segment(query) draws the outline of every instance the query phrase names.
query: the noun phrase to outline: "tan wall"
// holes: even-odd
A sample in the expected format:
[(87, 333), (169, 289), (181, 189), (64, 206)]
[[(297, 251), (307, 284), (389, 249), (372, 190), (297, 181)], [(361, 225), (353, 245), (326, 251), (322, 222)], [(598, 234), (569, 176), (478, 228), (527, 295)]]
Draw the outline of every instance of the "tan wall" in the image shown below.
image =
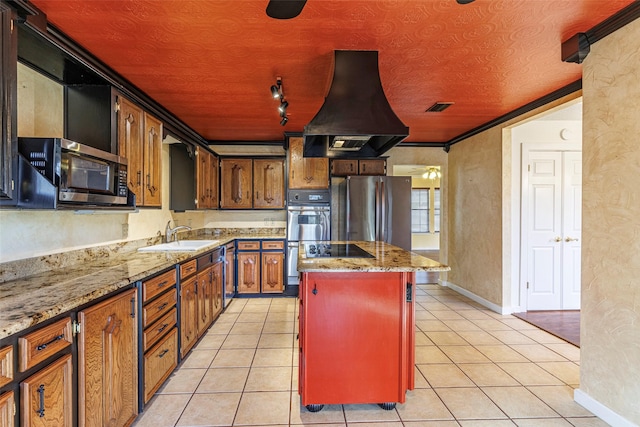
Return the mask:
[(640, 70), (640, 19), (591, 46), (591, 51), (583, 65), (584, 124), (583, 129), (583, 193), (581, 367), (580, 390), (633, 423), (640, 425), (640, 192)]

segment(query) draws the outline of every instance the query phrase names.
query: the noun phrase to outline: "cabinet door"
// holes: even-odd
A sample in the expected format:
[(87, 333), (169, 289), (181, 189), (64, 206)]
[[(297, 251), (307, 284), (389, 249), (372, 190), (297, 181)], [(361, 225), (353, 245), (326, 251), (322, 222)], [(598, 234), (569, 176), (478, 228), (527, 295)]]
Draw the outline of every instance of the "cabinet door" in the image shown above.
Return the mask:
[(262, 293), (280, 293), (283, 291), (284, 277), (284, 253), (278, 252), (264, 252), (262, 255)]
[(211, 267), (212, 275), (213, 297), (213, 307), (212, 320), (215, 320), (222, 311), (223, 305), (223, 262), (219, 261)]
[(237, 255), (237, 267), (238, 293), (260, 293), (260, 276), (259, 272), (260, 268), (260, 252), (253, 252), (247, 253), (239, 252)]
[(253, 192), (252, 185), (252, 159), (223, 159), (220, 161), (221, 167), (221, 208), (226, 209), (252, 208), (252, 196)]
[(234, 295), (235, 271), (235, 249), (232, 245), (227, 246), (227, 251), (225, 255), (225, 293), (228, 295)]
[(136, 417), (138, 413), (137, 403), (138, 399), (137, 374), (138, 363), (137, 340), (137, 294), (134, 288), (82, 311), (77, 315), (82, 328), (78, 345), (79, 384), (78, 389), (78, 418), (80, 427), (124, 426), (129, 425)]
[(284, 161), (277, 159), (253, 159), (254, 196), (253, 204), (254, 208), (277, 209), (284, 209)]
[(181, 308), (180, 321), (181, 334), (180, 351), (181, 357), (184, 357), (194, 344), (197, 338), (197, 326), (198, 322), (197, 315), (197, 302), (196, 298), (197, 276), (193, 276), (182, 283), (181, 282), (180, 299)]
[(21, 427), (48, 427), (53, 426), (72, 427), (73, 409), (72, 395), (73, 387), (73, 371), (71, 354), (62, 357), (23, 381), (20, 385), (21, 399)]
[(364, 159), (359, 161), (358, 166), (358, 175), (386, 175), (386, 159)]
[(331, 171), (332, 175), (337, 176), (341, 176), (358, 175), (358, 159), (335, 159), (331, 161)]
[(210, 325), (213, 319), (213, 272), (211, 267), (197, 273), (197, 307), (198, 318), (197, 323), (198, 336), (202, 335)]
[(209, 179), (211, 163), (210, 160), (210, 153), (203, 149), (198, 147), (196, 151), (197, 156), (196, 171), (197, 178), (196, 179), (196, 191), (197, 205), (198, 209), (206, 209), (210, 207), (210, 199), (211, 184)]
[(303, 157), (303, 137), (291, 137), (289, 140), (289, 189), (321, 189), (328, 188), (329, 184), (329, 171), (327, 158), (317, 158)]
[(137, 196), (136, 204), (143, 205), (144, 194), (142, 190), (143, 186), (143, 134), (144, 130), (143, 123), (143, 112), (141, 108), (129, 101), (123, 97), (118, 97), (119, 110), (118, 115), (118, 154), (128, 159), (127, 173), (129, 189)]
[(11, 391), (0, 395), (0, 427), (14, 427), (15, 425), (14, 421), (16, 412), (15, 407), (15, 399), (13, 391)]
[(15, 180), (17, 176), (17, 165), (14, 161), (17, 150), (17, 56), (18, 25), (14, 25), (14, 15), (17, 19), (17, 13), (3, 1), (0, 5), (0, 31), (2, 42), (0, 46), (0, 96), (1, 112), (0, 120), (3, 125), (0, 137), (0, 199), (9, 199), (17, 202), (16, 194), (18, 189)]
[(144, 125), (143, 174), (144, 172), (143, 183), (144, 187), (143, 206), (161, 207), (161, 175), (162, 123), (157, 119), (145, 112), (144, 115)]
[(219, 205), (218, 184), (219, 165), (219, 161), (217, 157), (211, 154), (209, 157), (209, 171), (210, 193), (210, 201), (209, 208), (217, 209)]

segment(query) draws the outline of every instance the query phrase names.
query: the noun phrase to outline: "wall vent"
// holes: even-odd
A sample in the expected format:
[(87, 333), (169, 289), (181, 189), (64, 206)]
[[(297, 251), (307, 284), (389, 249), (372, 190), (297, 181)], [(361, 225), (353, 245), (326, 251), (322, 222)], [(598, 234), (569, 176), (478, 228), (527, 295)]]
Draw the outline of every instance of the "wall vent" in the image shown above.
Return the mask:
[(441, 112), (448, 108), (449, 107), (455, 103), (453, 102), (437, 102), (425, 110), (425, 112)]

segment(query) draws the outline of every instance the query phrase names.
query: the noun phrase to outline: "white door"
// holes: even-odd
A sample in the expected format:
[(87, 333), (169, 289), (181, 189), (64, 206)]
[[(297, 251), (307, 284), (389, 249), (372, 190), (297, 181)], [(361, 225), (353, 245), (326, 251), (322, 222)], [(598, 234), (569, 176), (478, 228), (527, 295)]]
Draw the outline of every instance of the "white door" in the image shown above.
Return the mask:
[(529, 151), (528, 156), (528, 165), (522, 169), (527, 171), (527, 190), (524, 209), (525, 217), (525, 273), (524, 277), (527, 284), (527, 310), (578, 309), (580, 300), (580, 247), (581, 193), (581, 152), (541, 151)]

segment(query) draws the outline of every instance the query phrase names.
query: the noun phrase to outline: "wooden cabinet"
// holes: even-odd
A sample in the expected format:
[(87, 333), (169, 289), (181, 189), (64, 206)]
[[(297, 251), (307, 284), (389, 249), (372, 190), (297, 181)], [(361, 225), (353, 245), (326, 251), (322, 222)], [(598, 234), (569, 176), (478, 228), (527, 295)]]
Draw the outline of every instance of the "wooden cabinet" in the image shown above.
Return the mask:
[(231, 243), (227, 244), (226, 248), (225, 259), (225, 275), (224, 273), (225, 281), (225, 293), (228, 298), (232, 298), (235, 293), (235, 285), (236, 273), (235, 260), (236, 256), (235, 247), (235, 243)]
[(321, 158), (303, 157), (303, 137), (290, 137), (288, 141), (289, 147), (289, 165), (288, 189), (325, 189), (329, 187), (329, 166), (327, 158)]
[(17, 198), (18, 186), (16, 182), (18, 173), (17, 156), (17, 44), (18, 26), (14, 20), (18, 15), (7, 5), (0, 3), (0, 32), (2, 40), (0, 44), (0, 70), (0, 95), (2, 131), (0, 135), (0, 201), (15, 204)]
[(196, 182), (197, 204), (197, 209), (216, 209), (218, 206), (218, 159), (215, 155), (200, 147), (196, 148), (197, 162), (196, 170), (197, 176)]
[(223, 159), (220, 161), (221, 167), (221, 198), (220, 207), (224, 209), (246, 209), (253, 207), (252, 198), (253, 191), (252, 164), (252, 159)]
[(13, 346), (7, 346), (0, 348), (0, 387), (1, 387), (13, 381), (14, 375), (13, 360), (14, 354), (13, 350)]
[(202, 335), (206, 330), (213, 320), (213, 280), (211, 267), (210, 266), (198, 272), (197, 277), (197, 332), (198, 336)]
[(143, 368), (141, 373), (143, 377), (140, 383), (145, 385), (141, 393), (141, 405), (148, 402), (154, 394), (177, 366), (178, 361), (177, 340), (177, 273), (175, 268), (155, 276), (144, 280), (140, 284), (142, 302), (141, 331), (142, 340), (140, 350), (143, 355)]
[(141, 206), (161, 207), (161, 155), (162, 123), (122, 96), (119, 96), (117, 101), (118, 109), (118, 154), (128, 159), (128, 184), (130, 189), (136, 196), (136, 205)]
[(181, 311), (180, 318), (180, 329), (181, 333), (180, 348), (180, 357), (184, 358), (188, 352), (193, 346), (197, 339), (197, 327), (198, 323), (196, 291), (197, 281), (197, 276), (192, 276), (180, 282), (180, 307)]
[(374, 403), (384, 403), (393, 404), (405, 401), (406, 391), (414, 388), (415, 308), (415, 273), (397, 272), (379, 272), (374, 273), (356, 272), (346, 273), (334, 272), (322, 273), (303, 273), (300, 288), (299, 343), (299, 389), (303, 405)]
[(386, 159), (331, 159), (331, 176), (337, 176), (369, 175), (386, 175)]
[(136, 289), (130, 289), (78, 313), (78, 317), (81, 327), (78, 345), (78, 418), (80, 426), (99, 427), (107, 425), (118, 426), (128, 426), (138, 415), (138, 349), (137, 344), (138, 328), (136, 312), (137, 304)]
[(246, 209), (250, 208), (261, 209), (284, 209), (284, 163), (283, 159), (266, 158), (262, 159), (254, 159), (246, 158), (238, 159), (224, 158), (220, 160), (221, 168), (221, 202), (220, 207), (224, 209)]
[(52, 426), (73, 427), (73, 375), (72, 356), (68, 354), (63, 356), (24, 380), (20, 383), (21, 405), (20, 412), (22, 427), (47, 427)]
[(284, 209), (284, 161), (281, 159), (253, 159), (253, 186), (254, 190), (253, 207), (257, 209)]
[(9, 391), (0, 395), (0, 427), (15, 427), (15, 422), (14, 422), (16, 410), (15, 403), (15, 397), (13, 391)]
[(32, 368), (38, 364), (72, 344), (73, 340), (71, 322), (71, 317), (66, 317), (58, 321), (21, 337), (18, 339), (19, 353), (19, 371), (24, 372)]
[(236, 256), (237, 260), (237, 279), (238, 293), (282, 293), (284, 289), (284, 240), (263, 240), (261, 241), (239, 241), (237, 245), (238, 251)]

